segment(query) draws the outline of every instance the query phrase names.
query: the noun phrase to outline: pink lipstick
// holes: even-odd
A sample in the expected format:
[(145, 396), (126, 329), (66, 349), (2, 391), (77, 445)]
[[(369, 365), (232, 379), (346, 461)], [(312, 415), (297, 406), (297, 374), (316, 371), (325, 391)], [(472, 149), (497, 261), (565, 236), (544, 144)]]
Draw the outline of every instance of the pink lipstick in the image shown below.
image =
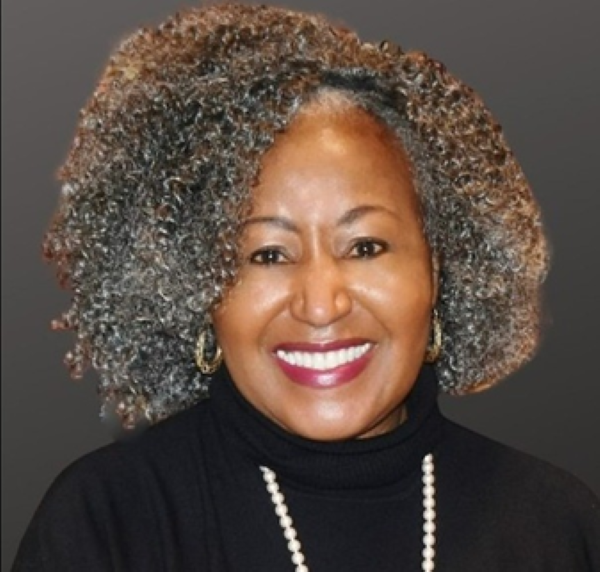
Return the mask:
[(372, 356), (374, 344), (365, 339), (353, 339), (322, 343), (292, 343), (278, 345), (273, 354), (277, 364), (290, 380), (300, 385), (317, 389), (323, 389), (334, 388), (352, 381), (366, 368)]

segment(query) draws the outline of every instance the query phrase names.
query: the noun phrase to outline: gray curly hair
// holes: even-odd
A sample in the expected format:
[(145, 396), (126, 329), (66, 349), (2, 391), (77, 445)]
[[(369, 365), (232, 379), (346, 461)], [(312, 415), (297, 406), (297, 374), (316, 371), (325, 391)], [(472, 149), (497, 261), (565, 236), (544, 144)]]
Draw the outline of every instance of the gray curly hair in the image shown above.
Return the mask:
[(538, 342), (540, 317), (540, 285), (547, 271), (548, 255), (538, 207), (499, 126), (476, 94), (424, 53), (406, 52), (387, 41), (378, 45), (362, 42), (352, 31), (331, 24), (323, 17), (273, 7), (226, 4), (180, 12), (155, 29), (141, 29), (125, 40), (112, 56), (98, 86), (81, 115), (72, 149), (58, 176), (63, 184), (59, 206), (43, 244), (46, 258), (55, 263), (60, 284), (72, 291), (72, 304), (53, 327), (75, 331), (75, 345), (65, 358), (73, 376), (78, 378), (90, 364), (99, 374), (99, 392), (104, 404), (114, 404), (125, 426), (133, 426), (144, 417), (154, 423), (206, 396), (209, 379), (200, 374), (194, 360), (195, 342), (211, 313), (236, 278), (240, 232), (251, 207), (251, 190), (258, 178), (261, 158), (305, 103), (333, 91), (376, 117), (401, 139), (410, 157), (422, 206), (425, 234), (441, 265), (438, 310), (443, 326), (443, 349), (436, 366), (441, 389), (453, 393), (466, 393), (490, 386), (529, 360)]

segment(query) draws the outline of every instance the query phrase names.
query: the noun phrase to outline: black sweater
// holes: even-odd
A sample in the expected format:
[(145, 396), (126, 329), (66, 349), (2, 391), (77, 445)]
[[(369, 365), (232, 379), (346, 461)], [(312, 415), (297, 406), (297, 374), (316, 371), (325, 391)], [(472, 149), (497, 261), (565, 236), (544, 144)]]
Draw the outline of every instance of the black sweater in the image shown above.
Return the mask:
[(434, 453), (437, 501), (436, 572), (551, 572), (600, 571), (600, 509), (598, 499), (571, 475), (455, 425), (440, 414), (437, 405), (437, 384), (432, 371), (425, 368), (407, 402), (408, 420), (388, 435), (363, 440), (331, 443), (313, 442), (287, 434), (247, 404), (228, 378), (214, 379), (211, 398), (145, 432), (140, 438), (107, 446), (80, 459), (58, 477), (39, 508), (21, 544), (13, 570), (100, 571), (228, 571), (293, 572), (294, 567), (258, 466), (265, 465), (276, 471), (311, 572), (417, 572), (421, 570), (422, 510), (421, 460), (428, 452)]

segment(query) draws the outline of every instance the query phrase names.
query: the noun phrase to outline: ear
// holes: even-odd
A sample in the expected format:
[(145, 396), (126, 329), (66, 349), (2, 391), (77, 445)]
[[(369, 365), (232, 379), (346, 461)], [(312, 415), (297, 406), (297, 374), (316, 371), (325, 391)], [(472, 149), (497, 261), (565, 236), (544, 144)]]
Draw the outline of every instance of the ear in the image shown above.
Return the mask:
[(440, 259), (437, 254), (432, 252), (431, 259), (431, 269), (432, 291), (431, 305), (432, 309), (436, 306), (439, 291), (440, 273)]

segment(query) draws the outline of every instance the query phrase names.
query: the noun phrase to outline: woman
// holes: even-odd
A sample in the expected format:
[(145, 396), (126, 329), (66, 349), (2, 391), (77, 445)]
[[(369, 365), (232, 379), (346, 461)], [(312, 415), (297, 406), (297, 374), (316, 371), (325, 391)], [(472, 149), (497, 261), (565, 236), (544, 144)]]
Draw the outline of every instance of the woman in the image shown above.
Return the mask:
[(14, 570), (478, 570), (591, 570), (600, 569), (600, 522), (598, 501), (581, 483), (559, 470), (465, 430), (444, 419), (436, 405), (438, 389), (461, 395), (490, 387), (530, 358), (536, 347), (539, 324), (539, 289), (548, 265), (538, 206), (498, 126), (475, 94), (424, 54), (407, 53), (388, 43), (372, 45), (321, 18), (273, 8), (223, 5), (178, 14), (156, 30), (141, 29), (116, 51), (82, 117), (73, 148), (61, 173), (63, 196), (45, 244), (48, 259), (57, 265), (60, 282), (73, 292), (72, 306), (54, 326), (76, 332), (76, 345), (66, 358), (75, 377), (90, 365), (98, 371), (105, 414), (114, 406), (126, 427), (153, 423), (139, 438), (111, 445), (80, 460), (59, 476), (35, 516), (22, 543)]

